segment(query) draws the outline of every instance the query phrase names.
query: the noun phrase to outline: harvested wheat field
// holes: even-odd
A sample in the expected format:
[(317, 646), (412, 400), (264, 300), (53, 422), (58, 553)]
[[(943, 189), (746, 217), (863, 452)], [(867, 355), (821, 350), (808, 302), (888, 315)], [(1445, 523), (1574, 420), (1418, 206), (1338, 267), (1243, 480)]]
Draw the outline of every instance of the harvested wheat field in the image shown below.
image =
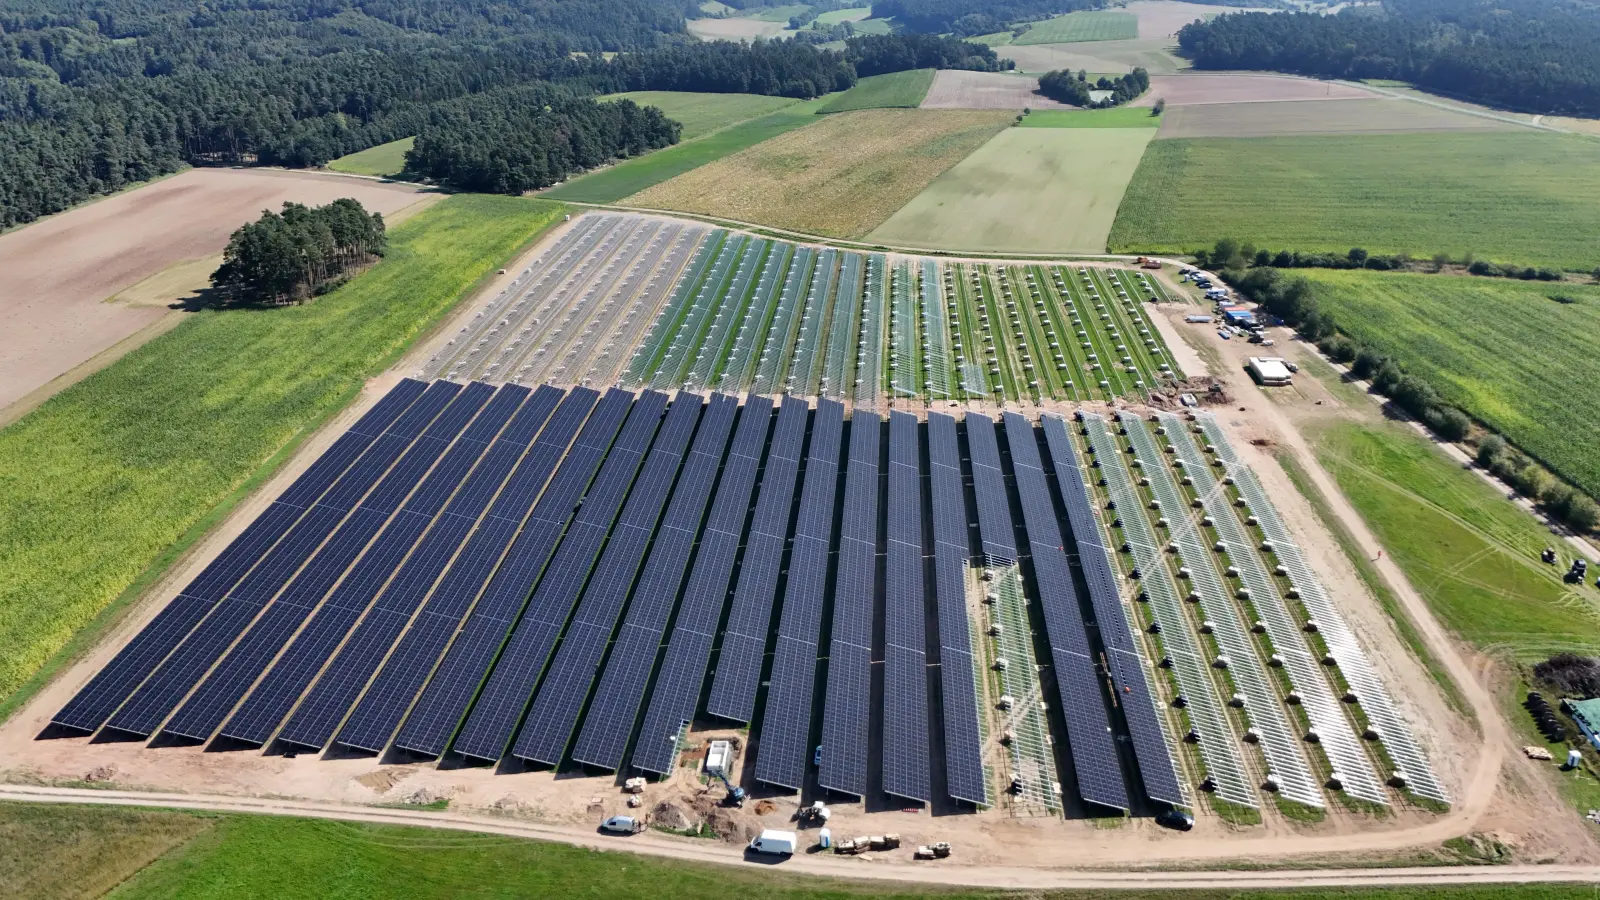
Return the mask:
[(1131, 105), (1151, 106), (1159, 99), (1165, 99), (1168, 108), (1186, 105), (1283, 101), (1360, 99), (1374, 99), (1381, 96), (1376, 92), (1353, 85), (1285, 75), (1257, 74), (1185, 74), (1151, 77), (1151, 90)]
[(1504, 121), (1398, 99), (1290, 101), (1170, 106), (1163, 116), (1158, 136), (1164, 138), (1225, 137), (1254, 137), (1331, 134), (1387, 134), (1439, 131), (1496, 131), (1519, 130), (1523, 127)]
[(1074, 107), (1048, 98), (1038, 93), (1038, 82), (1036, 78), (1011, 74), (978, 72), (955, 70), (942, 70), (937, 73), (933, 83), (921, 105), (923, 109), (954, 109), (1021, 110), (1025, 108), (1042, 109), (1069, 109)]
[[(0, 410), (26, 398), (28, 407), (43, 401), (45, 385), (136, 335), (154, 336), (153, 325), (170, 311), (167, 304), (205, 285), (211, 268), (198, 263), (221, 253), (231, 232), (266, 209), (277, 209), (286, 200), (318, 205), (351, 196), (371, 210), (389, 214), (438, 195), (423, 195), (414, 187), (353, 178), (263, 170), (197, 169), (63, 213), (0, 236), (0, 378)], [(139, 290), (143, 302), (106, 302), (146, 281), (161, 281), (166, 297)], [(181, 266), (188, 283), (180, 284), (162, 274)]]
[(699, 213), (833, 237), (854, 238), (870, 232), (946, 170), (984, 144), (1012, 120), (1011, 113), (993, 111), (881, 109), (840, 113), (678, 176), (623, 200), (629, 206)]
[(1009, 45), (996, 48), (997, 55), (1016, 62), (1018, 71), (1039, 74), (1058, 69), (1083, 70), (1093, 73), (1120, 73), (1135, 67), (1144, 67), (1151, 75), (1174, 74), (1188, 68), (1188, 63), (1173, 54), (1174, 44), (1170, 38), (1065, 43), (1032, 45)]

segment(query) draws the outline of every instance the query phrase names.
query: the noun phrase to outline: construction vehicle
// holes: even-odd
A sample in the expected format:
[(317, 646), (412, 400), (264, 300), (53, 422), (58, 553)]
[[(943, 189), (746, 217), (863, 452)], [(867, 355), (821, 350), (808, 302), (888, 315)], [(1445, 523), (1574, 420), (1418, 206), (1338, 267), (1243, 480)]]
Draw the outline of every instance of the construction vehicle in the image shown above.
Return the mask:
[(951, 854), (951, 845), (946, 842), (938, 842), (931, 845), (918, 846), (914, 852), (914, 859), (939, 859), (948, 858)]
[(1146, 269), (1159, 270), (1161, 267), (1161, 263), (1151, 258), (1141, 256), (1137, 258), (1137, 264), (1142, 268)]
[(815, 825), (820, 826), (825, 824), (831, 816), (831, 812), (820, 799), (809, 806), (800, 808), (797, 818), (800, 825), (805, 826)]
[(715, 775), (724, 786), (727, 792), (725, 800), (726, 805), (738, 808), (742, 808), (747, 797), (746, 790), (734, 784), (721, 772), (715, 773)]

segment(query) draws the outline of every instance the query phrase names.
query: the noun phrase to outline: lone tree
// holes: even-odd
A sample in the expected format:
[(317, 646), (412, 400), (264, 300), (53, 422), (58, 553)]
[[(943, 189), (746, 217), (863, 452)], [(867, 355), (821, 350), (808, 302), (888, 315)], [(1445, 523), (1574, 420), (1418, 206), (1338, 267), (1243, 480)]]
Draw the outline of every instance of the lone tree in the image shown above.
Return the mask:
[(286, 201), (280, 214), (264, 210), (260, 218), (235, 230), (225, 251), (223, 264), (211, 275), (211, 282), (226, 304), (258, 303), (273, 304), (303, 301), (381, 257), (386, 249), (386, 228), (380, 213), (369, 214), (355, 199), (343, 198), (317, 208)]

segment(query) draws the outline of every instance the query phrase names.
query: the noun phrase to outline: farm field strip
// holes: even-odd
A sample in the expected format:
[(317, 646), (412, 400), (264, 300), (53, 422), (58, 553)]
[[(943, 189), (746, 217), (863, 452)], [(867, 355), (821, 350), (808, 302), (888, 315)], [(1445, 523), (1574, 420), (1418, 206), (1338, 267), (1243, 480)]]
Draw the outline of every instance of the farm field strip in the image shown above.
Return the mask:
[(1119, 365), (1125, 374), (1136, 375), (1135, 387), (1143, 388), (1160, 384), (1161, 366), (1167, 365), (1159, 359), (1164, 353), (1152, 354), (1151, 350), (1156, 348), (1149, 324), (1140, 314), (1136, 305), (1139, 301), (1131, 297), (1120, 281), (1097, 269), (1091, 269), (1091, 276), (1100, 290), (1116, 331), (1112, 336)]
[(875, 403), (883, 388), (885, 363), (884, 355), (886, 310), (888, 306), (889, 276), (885, 258), (882, 254), (874, 254), (867, 259), (860, 333), (858, 339), (853, 395), (857, 404), (868, 405)]
[(644, 340), (635, 351), (621, 382), (626, 386), (641, 387), (655, 370), (668, 348), (669, 342), (689, 309), (697, 287), (718, 255), (727, 232), (717, 230), (701, 242), (693, 260), (672, 288), (672, 297), (651, 324)]
[(1074, 401), (1092, 400), (1102, 396), (1092, 380), (1086, 380), (1086, 355), (1079, 345), (1075, 312), (1068, 314), (1067, 305), (1063, 300), (1064, 285), (1056, 283), (1059, 275), (1043, 266), (1030, 267), (1045, 303), (1043, 310), (1036, 310), (1056, 346), (1052, 348), (1052, 359), (1066, 393)]
[(796, 341), (792, 362), (784, 382), (786, 391), (806, 396), (818, 396), (826, 357), (824, 338), (831, 315), (831, 309), (839, 272), (838, 250), (824, 249), (819, 254), (802, 316), (799, 336)]
[(1032, 266), (1022, 270), (1029, 292), (1026, 314), (1033, 328), (1043, 335), (1040, 356), (1042, 369), (1052, 388), (1053, 395), (1061, 399), (1081, 400), (1080, 379), (1073, 377), (1073, 371), (1067, 355), (1071, 343), (1068, 339), (1071, 332), (1063, 327), (1060, 318), (1053, 314), (1051, 299), (1046, 299), (1052, 287), (1049, 274), (1042, 266)]
[(762, 239), (754, 239), (748, 242), (723, 296), (712, 298), (712, 307), (703, 331), (696, 335), (698, 349), (682, 382), (682, 386), (696, 389), (703, 388), (713, 383), (729, 351), (734, 324), (743, 317), (745, 308), (751, 301), (752, 286), (763, 269), (763, 262), (772, 246), (770, 242)]
[(931, 388), (931, 378), (925, 383), (922, 376), (920, 363), (922, 356), (917, 324), (919, 318), (911, 265), (905, 262), (895, 264), (892, 273), (892, 299), (890, 309), (890, 333), (889, 380), (894, 396), (917, 397), (925, 390)]
[(1009, 346), (1002, 345), (995, 337), (997, 331), (993, 323), (1001, 317), (986, 266), (971, 265), (962, 267), (962, 271), (970, 277), (973, 300), (978, 310), (977, 319), (984, 353), (987, 376), (991, 393), (1008, 400), (1021, 400), (1013, 370), (1015, 364)]
[(927, 380), (927, 391), (929, 399), (947, 399), (956, 396), (957, 388), (952, 374), (959, 370), (959, 363), (954, 370), (948, 363), (956, 357), (948, 336), (953, 327), (942, 290), (941, 274), (938, 264), (931, 260), (920, 262), (920, 310), (923, 339), (922, 348)]
[(1011, 43), (1021, 45), (1095, 42), (1110, 40), (1133, 40), (1139, 37), (1137, 17), (1131, 13), (1116, 11), (1080, 11), (1067, 14), (1036, 23)]
[(861, 321), (860, 313), (863, 293), (862, 274), (862, 257), (856, 254), (845, 254), (842, 259), (840, 276), (835, 293), (835, 299), (827, 339), (827, 359), (820, 390), (822, 394), (837, 399), (845, 398), (853, 393), (850, 389), (853, 364), (858, 353)]
[(777, 306), (759, 355), (752, 390), (760, 394), (778, 394), (785, 383), (786, 367), (792, 358), (791, 348), (795, 346), (803, 319), (807, 296), (817, 255), (812, 248), (801, 247), (794, 252)]
[(735, 261), (739, 259), (749, 242), (745, 236), (731, 235), (723, 244), (715, 261), (699, 283), (693, 301), (674, 331), (671, 343), (650, 378), (651, 388), (669, 388), (682, 383), (692, 361), (690, 354), (697, 350), (707, 318), (715, 310), (732, 274)]
[(1110, 364), (1113, 343), (1107, 331), (1109, 313), (1105, 310), (1103, 301), (1094, 290), (1086, 268), (1076, 272), (1062, 266), (1057, 271), (1062, 273), (1072, 304), (1070, 308), (1077, 316), (1077, 330), (1075, 335), (1081, 348), (1087, 357), (1085, 375), (1101, 390), (1113, 395), (1133, 390), (1131, 380), (1116, 366)]
[(971, 288), (958, 265), (949, 265), (944, 268), (945, 290), (950, 310), (958, 366), (956, 375), (964, 399), (989, 398), (992, 390), (983, 353), (982, 333), (977, 323), (977, 307), (971, 295)]
[(999, 267), (998, 272), (1012, 337), (1020, 354), (1025, 381), (1036, 401), (1058, 396), (1059, 383), (1052, 380), (1051, 376), (1055, 374), (1054, 366), (1049, 363), (1048, 342), (1032, 313), (1032, 302), (1023, 300), (1020, 281), (1013, 291), (1012, 278), (1014, 271), (1008, 267)]

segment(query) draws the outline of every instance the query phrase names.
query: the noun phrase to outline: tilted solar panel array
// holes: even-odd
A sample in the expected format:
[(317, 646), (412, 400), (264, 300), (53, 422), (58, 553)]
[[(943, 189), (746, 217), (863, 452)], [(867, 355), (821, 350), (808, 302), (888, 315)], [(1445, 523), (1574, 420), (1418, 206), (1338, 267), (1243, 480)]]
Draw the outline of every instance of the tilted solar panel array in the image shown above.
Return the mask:
[(982, 760), (983, 739), (978, 708), (979, 691), (970, 620), (966, 604), (966, 572), (971, 555), (960, 451), (956, 419), (932, 412), (928, 417), (928, 444), (934, 551), (934, 581), (940, 649), (940, 681), (947, 789), (952, 798), (979, 805), (990, 805), (989, 791)]
[(994, 566), (1010, 565), (1016, 558), (1015, 528), (1009, 503), (993, 420), (981, 414), (969, 413), (965, 419), (977, 507), (981, 543), (984, 555)]
[(1063, 546), (1063, 540), (1042, 465), (1034, 426), (1023, 417), (1009, 412), (1003, 416), (1029, 543), (1029, 549), (1056, 680), (1061, 700), (1079, 793), (1085, 799), (1102, 806), (1126, 810), (1130, 807), (1089, 641), (1081, 616), (1080, 602)]
[(755, 775), (759, 781), (796, 790), (803, 788), (811, 731), (811, 713), (818, 658), (817, 650), (831, 551), (839, 453), (843, 429), (843, 404), (821, 399), (816, 409), (773, 664), (757, 754)]
[[(524, 388), (509, 386), (501, 388), (396, 512), (393, 499), (411, 486), (374, 490), (335, 533), (314, 559), (265, 611), (165, 726), (166, 733), (204, 740), (214, 732), (334, 585), (381, 584), (433, 525), (442, 508), (530, 392)], [(406, 474), (397, 470), (385, 479), (384, 485)]]
[[(633, 767), (663, 775), (673, 770), (680, 736), (694, 718), (722, 611), (731, 592), (733, 570), (741, 544), (772, 417), (772, 401), (755, 395), (745, 402), (723, 470), (666, 651), (632, 757)], [(800, 412), (800, 435), (803, 439), (805, 403), (785, 400), (797, 404)], [(786, 488), (792, 493), (792, 477)]]
[(634, 402), (628, 418), (536, 588), (454, 741), (453, 748), (464, 756), (493, 761), (501, 758), (513, 738), (542, 675), (563, 626), (579, 598), (656, 431), (667, 403), (666, 395), (647, 391)]
[(1190, 805), (1179, 780), (1171, 751), (1171, 739), (1157, 706), (1126, 609), (1122, 605), (1113, 562), (1104, 543), (1077, 452), (1068, 434), (1066, 421), (1058, 416), (1043, 416), (1041, 421), (1078, 559), (1086, 583), (1099, 634), (1109, 662), (1116, 695), (1126, 719), (1146, 796), (1175, 805)]
[[(531, 453), (550, 454), (561, 462), (554, 475), (418, 701), (393, 742), (398, 748), (433, 757), (443, 754), (511, 631), (521, 617), (533, 588), (554, 552), (577, 503), (587, 490), (631, 408), (634, 395), (613, 389), (590, 411), (587, 403), (572, 412), (583, 427), (562, 458), (564, 446), (541, 436)], [(558, 422), (567, 411), (568, 399), (557, 413)]]
[(881, 419), (875, 413), (858, 411), (853, 415), (833, 598), (833, 612), (823, 716), (823, 755), (817, 783), (824, 788), (864, 797), (867, 789), (868, 732), (871, 715), (873, 637), (876, 614), (876, 563), (878, 543), (878, 498)]
[(928, 510), (923, 500), (919, 427), (916, 416), (898, 411), (890, 414), (887, 486), (887, 530), (885, 584), (884, 708), (882, 718), (882, 773), (884, 790), (891, 795), (927, 802), (933, 798), (931, 785), (925, 590), (923, 532)]
[(752, 721), (771, 623), (771, 613), (777, 596), (810, 412), (807, 402), (794, 397), (784, 397), (768, 451), (755, 508), (722, 642), (707, 711), (715, 716), (746, 723)]
[(426, 384), (408, 378), (395, 387), (344, 433), (235, 539), (52, 718), (52, 723), (82, 731), (95, 731), (213, 607), (382, 434), (428, 389)]
[[(231, 739), (264, 745), (349, 634), (380, 590), (384, 574), (376, 564), (370, 571), (353, 571), (322, 605), (298, 636), (223, 728), (221, 733)], [(496, 473), (517, 459), (524, 433), (542, 425), (561, 396), (557, 389), (542, 389), (528, 399), (485, 456), (466, 491), (446, 508), (445, 516), (460, 515), (477, 492), (473, 485), (493, 483)], [(564, 411), (586, 402), (574, 392), (571, 399), (561, 402)], [(524, 477), (519, 470), (512, 483)], [(480, 542), (480, 535), (474, 535), (473, 544)]]
[[(410, 490), (494, 391), (486, 386), (467, 392), (449, 382), (436, 382), (424, 397), (365, 453), (236, 587), (108, 721), (110, 727), (132, 734), (150, 735), (248, 625), (311, 558), (362, 498), (395, 467), (402, 469), (405, 475), (389, 479), (389, 488)], [(437, 420), (429, 413), (439, 411)]]

